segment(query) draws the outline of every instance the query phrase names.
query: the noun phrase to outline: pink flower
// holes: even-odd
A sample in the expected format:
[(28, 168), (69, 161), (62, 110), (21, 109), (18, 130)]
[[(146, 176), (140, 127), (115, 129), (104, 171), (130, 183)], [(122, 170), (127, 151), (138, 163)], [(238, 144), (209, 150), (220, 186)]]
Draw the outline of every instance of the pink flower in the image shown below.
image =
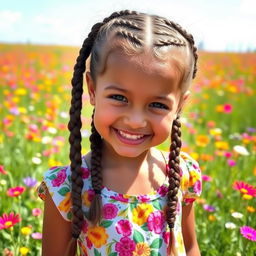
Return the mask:
[(215, 207), (214, 207), (210, 205), (204, 204), (203, 206), (204, 210), (208, 211), (209, 212), (214, 212), (215, 211)]
[(140, 195), (142, 196), (138, 196), (138, 200), (140, 200), (141, 202), (145, 202), (144, 203), (149, 201), (151, 199), (146, 195)]
[(230, 167), (232, 167), (236, 165), (236, 161), (232, 159), (228, 159), (227, 162)]
[(31, 236), (33, 239), (38, 240), (42, 239), (42, 233), (36, 232), (34, 233), (32, 233)]
[(196, 181), (196, 182), (193, 187), (193, 189), (196, 194), (200, 194), (202, 190), (202, 184), (200, 180)]
[(256, 240), (256, 230), (249, 226), (243, 226), (240, 228), (240, 232), (245, 238), (255, 242)]
[(66, 177), (66, 168), (62, 169), (62, 170), (58, 172), (57, 177), (51, 181), (51, 182), (53, 186), (54, 187), (58, 187), (65, 181)]
[(134, 249), (135, 251), (135, 246), (136, 246), (135, 242), (128, 237), (122, 237), (119, 242), (115, 244), (115, 249), (119, 256), (132, 256), (133, 254)]
[(82, 232), (85, 233), (87, 232), (88, 228), (88, 224), (86, 220), (84, 220), (82, 226)]
[(123, 198), (125, 197), (121, 194), (116, 195), (118, 196), (110, 196), (110, 198), (111, 198), (118, 201), (125, 202), (125, 203), (128, 202), (128, 198)]
[(0, 165), (0, 173), (6, 175), (8, 173), (4, 170), (4, 166), (2, 165)]
[(156, 211), (154, 212), (153, 212), (149, 215), (147, 220), (148, 224), (148, 228), (150, 231), (154, 231), (156, 234), (160, 234), (163, 228), (165, 219), (162, 211)]
[(113, 205), (115, 204), (107, 203), (109, 204), (105, 204), (103, 207), (103, 217), (106, 219), (112, 219), (116, 217), (118, 210), (117, 206)]
[(42, 214), (42, 210), (39, 208), (36, 208), (32, 209), (32, 215), (36, 217), (40, 216)]
[(169, 232), (164, 231), (163, 234), (163, 238), (165, 243), (168, 244), (169, 244), (170, 238), (170, 232), (168, 231)]
[(116, 229), (118, 233), (123, 235), (124, 236), (129, 236), (131, 235), (132, 227), (131, 223), (127, 220), (121, 220), (117, 222)]
[(163, 197), (166, 196), (166, 195), (168, 191), (168, 187), (164, 185), (162, 186), (160, 186), (157, 192)]
[(82, 167), (81, 169), (82, 173), (82, 179), (87, 179), (89, 176), (89, 170), (86, 168)]
[(93, 245), (91, 241), (87, 236), (86, 239), (86, 243), (88, 248), (91, 249)]
[(212, 181), (212, 177), (211, 177), (207, 175), (202, 175), (202, 180), (207, 182), (211, 182)]
[(18, 214), (15, 215), (12, 211), (8, 216), (5, 212), (1, 218), (0, 216), (0, 230), (2, 229), (6, 229), (11, 227), (15, 225), (16, 224), (21, 221), (20, 215)]
[(230, 152), (225, 152), (224, 155), (226, 158), (230, 158), (232, 155), (232, 153)]
[(7, 191), (7, 195), (11, 197), (16, 197), (20, 195), (25, 191), (25, 187), (19, 186), (11, 188), (10, 187)]
[(231, 113), (232, 111), (232, 105), (230, 104), (224, 104), (223, 109), (224, 112), (227, 113)]

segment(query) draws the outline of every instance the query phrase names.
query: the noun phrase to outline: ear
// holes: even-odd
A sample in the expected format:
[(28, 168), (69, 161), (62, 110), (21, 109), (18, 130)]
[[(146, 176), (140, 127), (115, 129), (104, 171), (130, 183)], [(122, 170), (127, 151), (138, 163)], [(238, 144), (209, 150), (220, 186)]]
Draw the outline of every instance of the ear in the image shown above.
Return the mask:
[(88, 70), (86, 73), (86, 80), (88, 92), (89, 93), (90, 103), (91, 105), (95, 105), (95, 85), (91, 76), (91, 74)]
[(179, 102), (176, 113), (180, 113), (181, 112), (184, 105), (188, 99), (190, 95), (190, 91), (189, 90), (184, 93), (182, 95)]

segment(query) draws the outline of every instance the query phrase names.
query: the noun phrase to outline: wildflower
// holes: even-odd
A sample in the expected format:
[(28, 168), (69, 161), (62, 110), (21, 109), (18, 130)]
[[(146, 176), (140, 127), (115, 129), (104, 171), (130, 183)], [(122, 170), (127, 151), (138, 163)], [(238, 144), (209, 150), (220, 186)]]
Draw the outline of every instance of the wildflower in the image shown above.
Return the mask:
[(245, 194), (249, 195), (253, 197), (256, 197), (256, 188), (253, 187), (253, 186), (242, 181), (235, 181), (233, 184), (233, 188), (236, 190), (240, 191), (241, 194)]
[(9, 215), (8, 215), (4, 213), (2, 217), (0, 217), (0, 230), (2, 229), (6, 229), (11, 227), (15, 225), (16, 224), (21, 221), (20, 215), (18, 214), (15, 215), (12, 211)]
[(236, 225), (232, 222), (229, 222), (225, 223), (225, 228), (230, 229), (235, 229), (236, 227)]
[(5, 169), (4, 171), (4, 166), (2, 165), (0, 165), (0, 173), (6, 175), (7, 173)]
[(214, 215), (210, 214), (208, 217), (209, 221), (213, 221), (212, 222), (216, 220), (216, 217)]
[(243, 146), (237, 145), (233, 147), (233, 150), (237, 153), (241, 155), (248, 156), (246, 155), (250, 155), (249, 154), (248, 150)]
[(210, 205), (204, 204), (203, 206), (204, 210), (208, 211), (209, 212), (214, 212), (215, 211), (215, 207), (214, 207)]
[(227, 162), (230, 167), (232, 167), (236, 165), (236, 161), (232, 159), (228, 159)]
[(209, 131), (210, 135), (215, 136), (220, 136), (222, 134), (222, 130), (219, 128), (213, 128), (215, 129), (210, 129)]
[(215, 143), (215, 147), (220, 150), (228, 150), (229, 148), (229, 144), (227, 142), (223, 141), (216, 141)]
[(252, 206), (247, 206), (247, 208), (246, 208), (248, 212), (253, 213), (256, 211), (256, 209)]
[(13, 252), (8, 248), (5, 248), (3, 251), (3, 256), (14, 256)]
[(243, 226), (240, 228), (240, 232), (245, 238), (255, 242), (256, 240), (256, 230), (249, 226)]
[(250, 200), (254, 197), (251, 195), (247, 194), (243, 194), (242, 198), (246, 200)]
[(36, 208), (32, 209), (32, 215), (36, 217), (40, 216), (42, 214), (42, 210), (39, 208)]
[(37, 165), (41, 164), (42, 160), (38, 157), (33, 157), (32, 160), (33, 163)]
[(32, 230), (32, 228), (28, 226), (24, 227), (21, 228), (21, 233), (26, 236), (31, 234)]
[(202, 180), (207, 182), (211, 182), (212, 181), (212, 177), (211, 177), (207, 175), (202, 175)]
[(230, 104), (225, 104), (223, 107), (223, 112), (226, 113), (231, 113), (232, 111), (232, 105)]
[(27, 177), (23, 179), (24, 184), (28, 187), (33, 187), (37, 184), (37, 180), (35, 178), (31, 177)]
[(225, 152), (224, 155), (226, 158), (230, 158), (232, 155), (232, 153), (230, 152)]
[(25, 256), (26, 255), (28, 254), (29, 250), (29, 248), (25, 247), (21, 247), (19, 250), (20, 254)]
[(42, 233), (36, 232), (34, 233), (32, 233), (31, 236), (33, 239), (38, 240), (42, 239)]
[(233, 215), (231, 216), (237, 219), (241, 219), (243, 216), (243, 214), (238, 212), (234, 212), (230, 215)]
[(19, 186), (11, 188), (10, 187), (7, 191), (7, 195), (11, 197), (16, 197), (20, 195), (25, 191), (25, 187)]
[(209, 142), (209, 137), (206, 135), (198, 135), (196, 138), (196, 144), (201, 147), (206, 147)]

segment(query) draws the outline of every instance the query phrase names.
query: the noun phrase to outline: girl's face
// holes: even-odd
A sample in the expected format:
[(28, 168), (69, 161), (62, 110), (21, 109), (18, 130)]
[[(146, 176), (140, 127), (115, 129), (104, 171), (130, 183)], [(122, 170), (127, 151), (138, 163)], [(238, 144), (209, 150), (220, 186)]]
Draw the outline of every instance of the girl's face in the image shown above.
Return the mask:
[(175, 62), (170, 60), (168, 64), (162, 64), (151, 58), (144, 55), (139, 57), (126, 57), (117, 52), (113, 52), (107, 57), (106, 67), (103, 74), (98, 75), (95, 85), (88, 71), (86, 77), (91, 104), (95, 106), (94, 124), (99, 134), (103, 137), (107, 147), (111, 149), (116, 154), (123, 157), (137, 157), (152, 147), (160, 144), (166, 140), (170, 134), (173, 120), (181, 108), (189, 93), (181, 94), (179, 87), (179, 83), (181, 75)]

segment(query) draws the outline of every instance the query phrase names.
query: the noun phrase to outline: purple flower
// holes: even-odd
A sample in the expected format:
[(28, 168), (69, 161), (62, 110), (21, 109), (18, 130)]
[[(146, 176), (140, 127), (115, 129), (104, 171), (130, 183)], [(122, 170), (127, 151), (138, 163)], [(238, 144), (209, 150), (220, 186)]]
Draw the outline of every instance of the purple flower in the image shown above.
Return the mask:
[(33, 187), (37, 184), (37, 180), (35, 178), (31, 177), (27, 177), (23, 179), (24, 184), (28, 187)]
[(240, 232), (243, 236), (244, 237), (250, 240), (255, 242), (256, 240), (256, 230), (249, 226), (243, 226), (240, 228)]
[(134, 249), (135, 251), (135, 246), (136, 246), (135, 242), (128, 237), (122, 237), (119, 242), (115, 244), (115, 249), (119, 256), (132, 256), (133, 254)]
[(208, 211), (209, 212), (214, 212), (215, 211), (215, 207), (214, 207), (210, 205), (204, 204), (203, 206), (204, 210)]

